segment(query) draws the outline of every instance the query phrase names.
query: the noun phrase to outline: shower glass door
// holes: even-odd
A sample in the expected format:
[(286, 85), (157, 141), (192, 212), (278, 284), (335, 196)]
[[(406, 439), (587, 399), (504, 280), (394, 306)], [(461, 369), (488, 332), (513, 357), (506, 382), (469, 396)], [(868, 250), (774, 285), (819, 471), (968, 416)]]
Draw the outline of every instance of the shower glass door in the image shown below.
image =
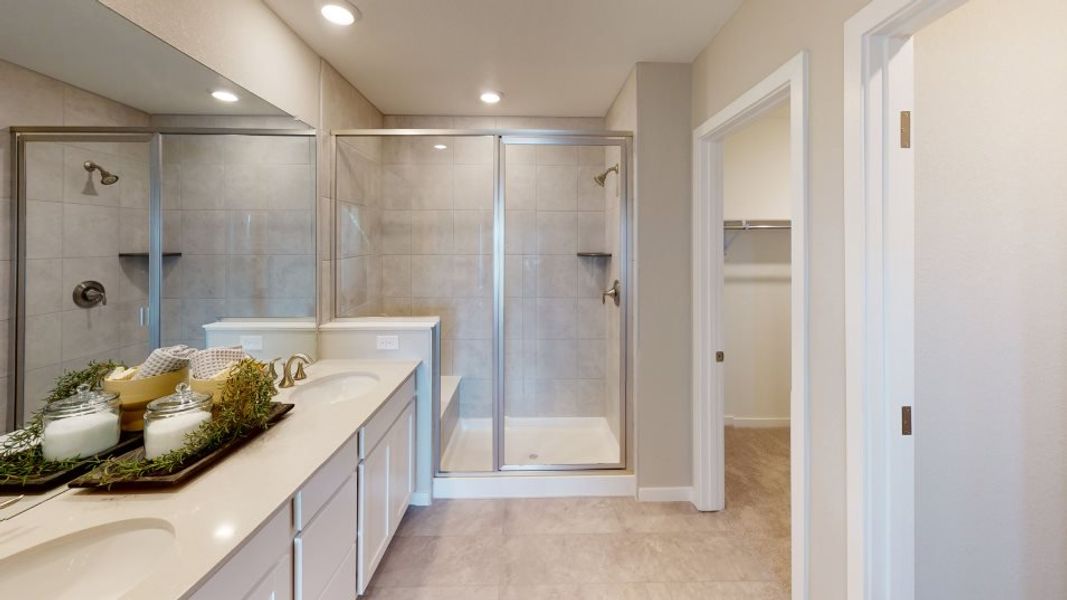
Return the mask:
[(625, 381), (624, 351), (625, 277), (626, 188), (625, 139), (562, 137), (503, 137), (502, 142), (502, 194), (498, 201), (498, 214), (503, 214), (503, 291), (498, 301), (501, 309), (503, 381), (497, 388), (497, 459), (502, 470), (619, 468), (624, 465)]
[(18, 427), (42, 406), (43, 401), (62, 372), (84, 368), (89, 361), (114, 360), (134, 365), (145, 357), (151, 345), (148, 311), (149, 303), (150, 173), (151, 137), (147, 135), (20, 134), (18, 140), (16, 277), (19, 282), (14, 300), (17, 344), (14, 369), (10, 376), (14, 400), (13, 422)]

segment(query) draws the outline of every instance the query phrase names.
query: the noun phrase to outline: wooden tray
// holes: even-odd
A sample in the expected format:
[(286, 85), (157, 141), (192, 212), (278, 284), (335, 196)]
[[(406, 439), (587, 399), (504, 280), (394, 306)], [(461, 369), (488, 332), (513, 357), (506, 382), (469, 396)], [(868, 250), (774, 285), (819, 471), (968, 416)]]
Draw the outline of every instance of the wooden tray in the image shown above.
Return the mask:
[(122, 432), (118, 444), (102, 452), (81, 461), (69, 469), (41, 476), (18, 481), (0, 482), (0, 493), (31, 493), (45, 491), (66, 483), (84, 473), (98, 460), (125, 453), (134, 448), (141, 447), (143, 438), (142, 432)]
[[(177, 486), (186, 483), (274, 425), (296, 405), (285, 403), (273, 403), (272, 411), (266, 429), (258, 429), (243, 437), (232, 439), (176, 472), (162, 475), (150, 475), (132, 479), (102, 483), (98, 471), (94, 470), (70, 482), (69, 486), (73, 488), (91, 488), (109, 490), (156, 489)], [(117, 457), (119, 459), (143, 459), (145, 449), (141, 446)]]

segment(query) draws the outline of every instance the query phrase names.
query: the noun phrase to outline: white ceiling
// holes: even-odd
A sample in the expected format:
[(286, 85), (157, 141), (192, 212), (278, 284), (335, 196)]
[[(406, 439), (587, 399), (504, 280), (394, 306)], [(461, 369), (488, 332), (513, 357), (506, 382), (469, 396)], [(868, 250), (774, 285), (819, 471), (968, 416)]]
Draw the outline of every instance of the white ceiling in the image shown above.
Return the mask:
[[(98, 2), (82, 0), (0, 0), (0, 58), (152, 114), (202, 114), (283, 115), (282, 111), (144, 31)], [(221, 103), (210, 96), (211, 90), (220, 88), (231, 90), (241, 98), (237, 103)]]
[[(264, 0), (284, 21), (386, 114), (604, 116), (636, 61), (691, 62), (739, 6), (742, 0), (351, 0), (363, 12), (363, 20), (346, 29), (326, 22), (318, 13), (319, 0)], [(491, 108), (477, 100), (481, 90), (502, 90), (505, 100)]]

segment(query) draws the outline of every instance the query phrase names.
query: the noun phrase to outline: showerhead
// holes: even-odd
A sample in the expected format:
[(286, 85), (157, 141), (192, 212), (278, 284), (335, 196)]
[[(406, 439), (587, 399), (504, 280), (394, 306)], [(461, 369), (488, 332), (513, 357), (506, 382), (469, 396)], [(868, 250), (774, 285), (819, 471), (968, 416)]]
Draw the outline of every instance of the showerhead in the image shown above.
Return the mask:
[(84, 169), (91, 174), (94, 170), (99, 172), (101, 177), (101, 183), (104, 185), (112, 185), (119, 180), (120, 177), (108, 171), (92, 161), (85, 161), (83, 164)]
[(606, 179), (609, 174), (613, 172), (617, 174), (619, 173), (619, 165), (617, 164), (607, 169), (604, 173), (594, 176), (594, 182), (601, 187), (605, 186)]

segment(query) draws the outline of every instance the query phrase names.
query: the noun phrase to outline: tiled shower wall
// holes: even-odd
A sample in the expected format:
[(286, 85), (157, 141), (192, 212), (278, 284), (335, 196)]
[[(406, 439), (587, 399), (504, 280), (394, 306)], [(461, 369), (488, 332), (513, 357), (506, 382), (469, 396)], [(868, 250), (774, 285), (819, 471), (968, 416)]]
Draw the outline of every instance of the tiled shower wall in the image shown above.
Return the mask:
[(389, 315), (393, 316), (436, 315), (442, 318), (442, 373), (462, 375), (461, 395), (464, 414), (486, 416), (490, 412), (492, 348), (492, 260), (493, 138), (419, 137), (353, 138), (338, 141), (338, 186), (340, 238), (339, 301), (343, 316)]
[[(147, 114), (36, 73), (8, 62), (0, 61), (0, 280), (9, 281), (11, 270), (11, 238), (13, 231), (11, 220), (11, 139), (6, 127), (34, 125), (141, 126), (149, 124)], [(9, 286), (3, 285), (0, 289), (0, 381), (0, 421), (5, 420), (7, 412), (7, 352), (11, 333)], [(66, 278), (61, 269), (51, 269), (53, 274), (45, 288), (33, 292), (52, 297), (45, 289), (65, 286)], [(48, 308), (72, 306), (69, 288), (64, 295), (43, 306)], [(59, 205), (63, 199), (55, 189), (62, 188), (64, 179), (52, 178), (51, 202)], [(53, 220), (44, 224), (53, 234), (53, 240), (63, 236), (62, 222)], [(51, 388), (50, 373), (40, 372), (36, 376), (38, 388)], [(115, 187), (136, 181), (138, 171), (134, 169)], [(113, 268), (110, 273), (136, 279), (142, 276)], [(92, 210), (93, 204), (83, 204), (70, 210)], [(118, 215), (118, 207), (95, 206)], [(119, 238), (116, 232), (110, 239), (99, 243), (112, 243)], [(96, 148), (103, 154), (110, 154), (102, 148)], [(92, 220), (93, 224), (103, 224), (101, 220)], [(53, 255), (49, 260), (63, 259)], [(110, 253), (112, 259), (117, 260), (115, 253)], [(82, 183), (86, 172), (81, 171)], [(107, 219), (114, 225), (119, 221)], [(56, 368), (45, 365), (38, 368)], [(70, 273), (82, 271), (74, 268)], [(64, 321), (59, 318), (60, 329)], [(72, 226), (78, 220), (70, 220)]]
[[(148, 331), (142, 324), (139, 310), (147, 305), (148, 273), (146, 257), (119, 257), (120, 252), (143, 252), (147, 251), (148, 211), (148, 147), (146, 143), (61, 142), (32, 142), (27, 144), (26, 168), (27, 202), (26, 345), (25, 354), (27, 414), (34, 411), (61, 372), (83, 367), (88, 360), (114, 359), (134, 364), (142, 359), (147, 351)], [(105, 288), (108, 302), (89, 308), (79, 307), (73, 303), (72, 289), (83, 280), (100, 281)], [(99, 175), (86, 173), (82, 165), (89, 159), (121, 177), (117, 183), (107, 186), (101, 185)]]
[(506, 415), (518, 417), (605, 417), (606, 333), (606, 309), (599, 296), (606, 287), (607, 259), (575, 256), (579, 252), (613, 252), (607, 245), (604, 189), (593, 183), (593, 177), (604, 170), (605, 148), (597, 146), (538, 145), (505, 145), (505, 250), (506, 254), (505, 305)]
[(164, 251), (181, 251), (181, 257), (164, 258), (163, 344), (181, 343), (203, 347), (204, 341), (203, 325), (225, 317), (313, 317), (315, 313), (314, 201), (315, 187), (314, 138), (301, 136), (181, 135), (164, 137)]

